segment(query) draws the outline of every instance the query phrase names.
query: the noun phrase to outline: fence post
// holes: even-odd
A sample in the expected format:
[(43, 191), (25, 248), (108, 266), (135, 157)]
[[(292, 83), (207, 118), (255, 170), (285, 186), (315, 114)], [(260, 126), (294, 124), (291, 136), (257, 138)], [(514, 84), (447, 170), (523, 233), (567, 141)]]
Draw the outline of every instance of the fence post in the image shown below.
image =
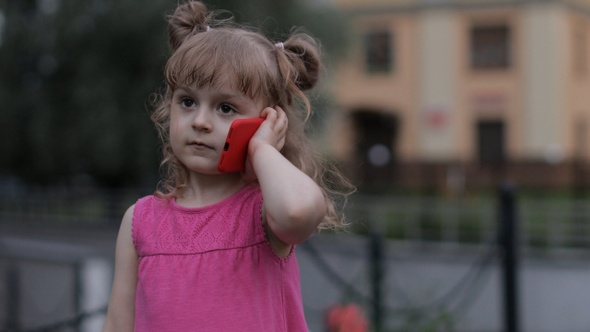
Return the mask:
[(113, 263), (108, 259), (99, 257), (85, 259), (78, 264), (77, 278), (79, 283), (77, 295), (78, 293), (79, 312), (86, 315), (79, 325), (79, 332), (101, 331), (102, 326), (106, 315), (106, 306), (108, 302), (111, 288), (111, 280), (113, 272)]
[(518, 311), (518, 291), (517, 276), (519, 262), (518, 259), (519, 232), (518, 221), (516, 214), (516, 199), (515, 194), (516, 190), (513, 184), (506, 183), (501, 186), (499, 196), (500, 200), (499, 240), (499, 244), (503, 254), (503, 262), (502, 266), (503, 280), (504, 308), (504, 332), (519, 332)]
[(370, 230), (370, 265), (372, 292), (372, 311), (373, 331), (378, 332), (382, 331), (382, 324), (383, 312), (382, 297), (383, 291), (382, 287), (383, 271), (383, 247), (381, 235), (373, 225)]
[(6, 300), (7, 316), (6, 325), (5, 327), (7, 331), (20, 331), (20, 289), (19, 268), (16, 260), (10, 259), (8, 267), (7, 272), (7, 295)]

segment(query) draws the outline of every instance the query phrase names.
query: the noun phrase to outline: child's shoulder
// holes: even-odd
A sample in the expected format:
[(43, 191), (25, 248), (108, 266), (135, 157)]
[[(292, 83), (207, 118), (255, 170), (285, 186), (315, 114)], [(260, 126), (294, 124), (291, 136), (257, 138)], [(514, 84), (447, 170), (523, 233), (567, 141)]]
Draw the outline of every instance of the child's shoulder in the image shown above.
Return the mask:
[(165, 205), (169, 205), (173, 198), (163, 197), (153, 194), (149, 195), (148, 195), (138, 198), (133, 206), (141, 208), (148, 207), (150, 207), (157, 204), (158, 205), (164, 206)]
[(159, 197), (156, 195), (147, 195), (137, 199), (137, 201), (129, 208), (133, 210), (131, 216), (135, 219), (144, 219), (148, 215), (158, 211), (161, 211), (165, 209), (170, 206), (171, 199), (163, 197)]

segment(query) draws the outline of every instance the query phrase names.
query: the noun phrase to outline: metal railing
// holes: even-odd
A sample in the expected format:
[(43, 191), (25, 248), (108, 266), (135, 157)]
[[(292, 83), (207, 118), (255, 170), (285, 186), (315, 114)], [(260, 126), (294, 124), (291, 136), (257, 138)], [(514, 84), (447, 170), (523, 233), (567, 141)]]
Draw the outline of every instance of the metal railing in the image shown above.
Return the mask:
[[(359, 195), (352, 199), (346, 214), (353, 223), (353, 232), (368, 233), (369, 227), (377, 227), (385, 237), (395, 240), (421, 243), (472, 244), (490, 243), (498, 227), (498, 202), (495, 196), (472, 197), (466, 198), (436, 197), (365, 196)], [(520, 243), (525, 249), (538, 250), (562, 248), (569, 249), (590, 249), (590, 200), (555, 197), (549, 198), (517, 197), (517, 206), (520, 224)], [(366, 224), (364, 220), (373, 220), (373, 225)]]
[[(354, 194), (346, 211), (348, 219), (354, 223), (351, 231), (367, 235), (369, 227), (377, 227), (386, 238), (403, 241), (479, 244), (489, 242), (497, 227), (497, 198), (494, 194), (459, 197), (437, 196), (370, 195)], [(0, 192), (0, 226), (23, 225), (33, 225), (68, 228), (117, 227), (125, 210), (139, 197), (150, 193), (149, 189), (100, 190), (92, 188), (63, 189), (59, 188), (31, 188), (15, 193)], [(590, 199), (574, 199), (567, 197), (536, 197), (517, 194), (517, 200), (521, 230), (520, 238), (523, 246), (537, 249), (556, 248), (590, 249)], [(367, 225), (367, 220), (373, 220), (373, 225)]]
[[(499, 231), (499, 203), (497, 195), (487, 195), (467, 197), (358, 195), (353, 196), (346, 212), (353, 225), (351, 231), (358, 234), (373, 235), (377, 232), (381, 237), (397, 241), (420, 244), (429, 243), (449, 245), (458, 244), (494, 244)], [(4, 318), (0, 312), (0, 330), (5, 327), (9, 330), (53, 331), (62, 328), (75, 331), (92, 330), (81, 327), (82, 323), (89, 324), (88, 315), (104, 315), (105, 298), (102, 306), (83, 302), (84, 291), (89, 292), (94, 287), (86, 287), (83, 271), (90, 266), (86, 258), (101, 257), (100, 252), (92, 256), (84, 255), (78, 250), (67, 250), (82, 255), (66, 257), (60, 254), (53, 255), (62, 258), (56, 261), (39, 257), (23, 256), (20, 250), (6, 251), (8, 247), (15, 248), (14, 243), (0, 241), (0, 267), (3, 272), (8, 298), (4, 310)], [(124, 210), (146, 191), (139, 190), (70, 192), (66, 191), (36, 190), (23, 195), (0, 195), (0, 240), (4, 229), (35, 225), (41, 228), (88, 228), (92, 229), (107, 228), (114, 232)], [(585, 250), (590, 249), (590, 202), (580, 199), (570, 199), (566, 197), (526, 197), (517, 195), (517, 207), (520, 245), (525, 249), (538, 250), (561, 248)], [(56, 322), (38, 322), (46, 324), (22, 324), (23, 313), (14, 311), (11, 303), (20, 301), (22, 294), (17, 294), (23, 275), (30, 275), (30, 268), (36, 264), (52, 264), (59, 267), (71, 279), (72, 287), (68, 300), (70, 304), (69, 314)], [(100, 259), (91, 261), (93, 265), (110, 265)], [(113, 272), (103, 267), (103, 273), (109, 276)], [(489, 263), (489, 257), (495, 257), (493, 252), (483, 260)], [(379, 280), (379, 274), (377, 269), (374, 278)], [(379, 313), (379, 306), (375, 306), (374, 312)], [(109, 288), (103, 279), (103, 288)], [(377, 287), (374, 294), (379, 294)], [(375, 298), (371, 300), (379, 304)]]
[[(386, 238), (403, 241), (479, 244), (489, 242), (497, 227), (497, 197), (493, 194), (462, 197), (434, 196), (372, 195), (354, 194), (346, 210), (348, 220), (353, 224), (351, 231), (360, 234), (368, 234), (369, 227), (377, 227)], [(138, 198), (151, 192), (147, 189), (132, 189), (104, 191), (90, 188), (72, 190), (39, 188), (18, 193), (0, 193), (0, 226), (25, 225), (71, 228), (99, 228), (110, 227), (116, 230), (124, 212)], [(590, 249), (590, 200), (561, 197), (526, 197), (517, 193), (517, 200), (521, 230), (520, 236), (522, 245), (528, 248), (567, 248)], [(374, 221), (369, 226), (368, 220)]]

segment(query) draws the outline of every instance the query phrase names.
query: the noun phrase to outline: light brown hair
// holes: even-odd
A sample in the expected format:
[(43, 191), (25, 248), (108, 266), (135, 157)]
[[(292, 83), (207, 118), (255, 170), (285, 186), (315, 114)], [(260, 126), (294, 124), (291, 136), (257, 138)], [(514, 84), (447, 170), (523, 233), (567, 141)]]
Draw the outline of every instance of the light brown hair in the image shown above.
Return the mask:
[(315, 87), (320, 75), (321, 65), (319, 46), (313, 38), (302, 32), (293, 32), (288, 39), (277, 45), (260, 33), (238, 26), (230, 19), (217, 19), (217, 12), (208, 12), (205, 5), (197, 1), (189, 1), (178, 6), (168, 21), (169, 43), (172, 53), (166, 65), (164, 73), (166, 88), (165, 92), (157, 98), (152, 118), (162, 142), (164, 178), (156, 192), (157, 197), (173, 198), (187, 185), (188, 171), (173, 154), (169, 141), (170, 109), (172, 95), (177, 86), (212, 86), (226, 82), (250, 98), (263, 101), (267, 105), (279, 105), (287, 114), (289, 125), (285, 144), (281, 152), (288, 160), (318, 183), (325, 195), (328, 205), (328, 212), (319, 228), (337, 228), (343, 225), (342, 215), (335, 206), (344, 201), (353, 188), (332, 164), (326, 161), (306, 135), (305, 129), (312, 112), (309, 100), (304, 92)]

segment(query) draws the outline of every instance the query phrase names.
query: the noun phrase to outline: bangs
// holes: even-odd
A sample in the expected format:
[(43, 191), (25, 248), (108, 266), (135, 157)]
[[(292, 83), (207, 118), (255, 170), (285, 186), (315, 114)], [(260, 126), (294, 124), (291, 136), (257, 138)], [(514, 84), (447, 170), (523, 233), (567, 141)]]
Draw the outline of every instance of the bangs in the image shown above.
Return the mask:
[(191, 37), (182, 44), (170, 58), (165, 69), (165, 78), (168, 85), (172, 90), (184, 86), (201, 88), (205, 86), (220, 87), (227, 84), (231, 88), (239, 91), (246, 96), (253, 99), (263, 98), (270, 102), (278, 101), (275, 87), (278, 80), (278, 69), (269, 52), (264, 46), (252, 39), (258, 37), (248, 34), (231, 32), (215, 29), (210, 31), (197, 34)]

